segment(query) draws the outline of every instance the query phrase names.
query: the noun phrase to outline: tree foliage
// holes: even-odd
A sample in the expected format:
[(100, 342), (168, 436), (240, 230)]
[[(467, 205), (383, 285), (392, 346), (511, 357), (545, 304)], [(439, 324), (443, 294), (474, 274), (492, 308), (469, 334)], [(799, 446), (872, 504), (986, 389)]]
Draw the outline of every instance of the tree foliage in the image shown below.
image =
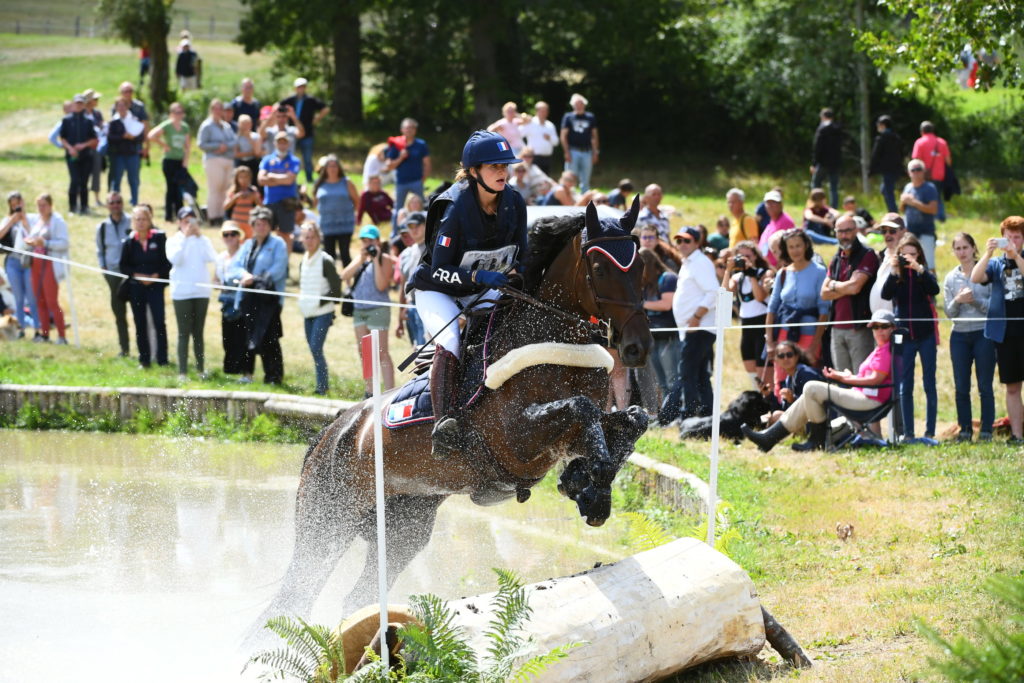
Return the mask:
[(162, 111), (168, 100), (169, 62), (167, 43), (167, 36), (171, 26), (171, 10), (175, 0), (99, 0), (95, 11), (102, 17), (110, 21), (111, 32), (134, 47), (148, 49), (151, 57), (150, 103), (153, 110), (157, 112)]
[[(1024, 87), (1021, 32), (1024, 27), (1024, 3), (1011, 1), (955, 0), (879, 0), (878, 5), (889, 12), (891, 21), (885, 26), (864, 32), (859, 38), (859, 47), (869, 54), (878, 67), (887, 71), (898, 65), (908, 67), (911, 73), (905, 83), (897, 84), (898, 88), (917, 85), (932, 89), (953, 70), (961, 67), (958, 57), (965, 46), (969, 45), (976, 55), (984, 52), (997, 57), (994, 61), (982, 60), (979, 65), (978, 88), (987, 89), (997, 84), (1013, 87)], [(896, 22), (904, 17), (910, 20)]]

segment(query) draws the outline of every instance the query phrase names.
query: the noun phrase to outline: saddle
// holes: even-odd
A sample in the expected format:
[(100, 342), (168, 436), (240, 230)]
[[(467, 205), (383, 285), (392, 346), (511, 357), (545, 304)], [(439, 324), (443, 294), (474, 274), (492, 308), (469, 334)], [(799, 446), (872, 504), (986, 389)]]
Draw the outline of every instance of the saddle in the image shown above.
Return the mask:
[[(461, 346), (463, 350), (460, 361), (458, 385), (454, 407), (460, 412), (476, 403), (485, 390), (484, 383), (487, 367), (490, 361), (488, 347), (490, 341), (504, 317), (504, 307), (497, 305), (490, 308), (467, 315), (467, 324), (461, 333)], [(434, 347), (430, 346), (421, 349), (416, 359), (413, 372), (416, 376), (397, 390), (384, 408), (383, 426), (393, 430), (435, 421), (430, 394), (429, 372), (434, 356)]]

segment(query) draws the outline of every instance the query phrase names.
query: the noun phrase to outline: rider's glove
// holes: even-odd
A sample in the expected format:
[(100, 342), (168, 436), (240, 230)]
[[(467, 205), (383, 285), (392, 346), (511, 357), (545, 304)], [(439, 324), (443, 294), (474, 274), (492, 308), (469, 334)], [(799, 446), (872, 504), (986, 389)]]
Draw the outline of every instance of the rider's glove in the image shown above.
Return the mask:
[(473, 282), (484, 285), (491, 288), (501, 288), (508, 284), (508, 277), (503, 273), (494, 271), (479, 270), (473, 271), (472, 278)]

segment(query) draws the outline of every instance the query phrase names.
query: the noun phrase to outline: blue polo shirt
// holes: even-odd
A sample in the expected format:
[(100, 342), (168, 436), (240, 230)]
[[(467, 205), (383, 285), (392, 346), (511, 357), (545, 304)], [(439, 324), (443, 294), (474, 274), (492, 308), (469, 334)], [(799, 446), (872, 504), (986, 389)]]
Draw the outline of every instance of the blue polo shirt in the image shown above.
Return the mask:
[[(423, 159), (430, 155), (429, 147), (423, 139), (415, 138), (413, 144), (405, 146), (409, 156), (395, 169), (397, 184), (405, 184), (423, 180)], [(396, 147), (389, 145), (386, 152), (386, 157), (390, 159), (397, 159), (400, 153)]]
[[(301, 161), (295, 156), (290, 154), (283, 158), (279, 157), (275, 154), (266, 155), (260, 162), (259, 169), (265, 170), (269, 173), (293, 173), (297, 176), (301, 167)], [(285, 199), (298, 196), (296, 184), (290, 185), (268, 186), (264, 188), (264, 203), (269, 205)]]

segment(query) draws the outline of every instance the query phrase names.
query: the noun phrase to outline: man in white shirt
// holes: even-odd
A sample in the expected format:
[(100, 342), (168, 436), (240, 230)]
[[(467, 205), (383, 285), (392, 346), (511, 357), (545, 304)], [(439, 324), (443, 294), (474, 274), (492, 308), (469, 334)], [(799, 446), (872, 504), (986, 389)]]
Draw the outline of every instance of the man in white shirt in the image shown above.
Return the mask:
[(549, 175), (551, 171), (551, 161), (554, 149), (559, 143), (559, 137), (558, 132), (554, 124), (548, 120), (549, 110), (548, 104), (543, 101), (538, 101), (535, 106), (535, 115), (528, 124), (519, 127), (525, 141), (525, 145), (534, 151), (536, 164), (545, 175)]
[(663, 426), (678, 417), (684, 418), (711, 415), (713, 396), (710, 371), (713, 358), (715, 334), (705, 329), (714, 326), (716, 299), (719, 283), (713, 262), (700, 250), (700, 232), (696, 227), (683, 226), (674, 237), (678, 249), (683, 257), (673, 301), (672, 310), (677, 327), (684, 328), (679, 333), (682, 340), (680, 365), (676, 382), (664, 399), (659, 415), (659, 421)]

